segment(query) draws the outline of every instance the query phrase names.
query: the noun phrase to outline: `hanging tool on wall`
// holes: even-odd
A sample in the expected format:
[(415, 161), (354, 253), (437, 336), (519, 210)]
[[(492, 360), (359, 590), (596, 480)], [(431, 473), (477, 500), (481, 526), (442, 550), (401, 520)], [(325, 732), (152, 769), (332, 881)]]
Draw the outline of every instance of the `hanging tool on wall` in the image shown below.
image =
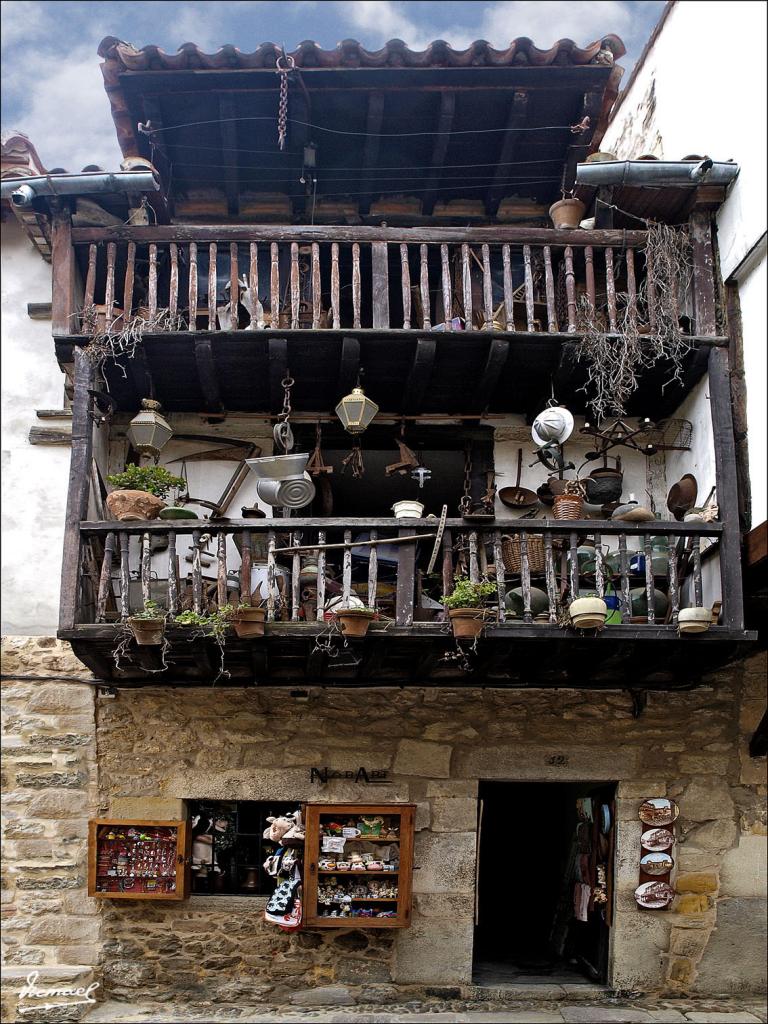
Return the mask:
[(218, 502), (192, 497), (187, 494), (179, 499), (187, 503), (199, 504), (212, 510), (210, 518), (222, 518), (248, 474), (246, 459), (258, 457), (262, 450), (258, 444), (245, 440), (212, 435), (176, 434), (174, 440), (187, 440), (211, 443), (226, 442), (226, 447), (216, 448), (171, 460), (167, 463), (194, 461), (238, 461), (238, 466), (223, 491)]

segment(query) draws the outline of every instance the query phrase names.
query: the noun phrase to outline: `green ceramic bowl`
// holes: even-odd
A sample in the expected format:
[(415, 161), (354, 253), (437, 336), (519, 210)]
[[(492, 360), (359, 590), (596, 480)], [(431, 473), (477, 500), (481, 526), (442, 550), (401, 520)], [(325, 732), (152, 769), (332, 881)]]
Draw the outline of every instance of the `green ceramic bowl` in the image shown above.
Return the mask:
[[(522, 590), (521, 588), (515, 588), (507, 592), (505, 599), (505, 604), (507, 609), (515, 614), (518, 618), (522, 618), (524, 613), (524, 604)], [(534, 618), (538, 615), (548, 611), (549, 609), (549, 601), (546, 593), (540, 589), (536, 588), (531, 588), (531, 613)]]

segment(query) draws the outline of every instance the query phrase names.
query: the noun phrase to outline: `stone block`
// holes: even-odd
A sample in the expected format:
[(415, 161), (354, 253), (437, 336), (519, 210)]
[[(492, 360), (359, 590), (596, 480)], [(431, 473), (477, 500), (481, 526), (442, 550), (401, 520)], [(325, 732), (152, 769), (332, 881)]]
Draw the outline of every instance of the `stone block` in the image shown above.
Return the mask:
[[(613, 780), (637, 777), (640, 749), (626, 746), (616, 747), (606, 743), (592, 747), (568, 746), (568, 765), (552, 764), (552, 746), (535, 746), (519, 743), (513, 744), (482, 746), (459, 751), (455, 759), (453, 775), (462, 778), (514, 779), (518, 780), (546, 781)], [(606, 730), (601, 726), (603, 737)]]
[(686, 894), (677, 898), (674, 905), (674, 909), (676, 913), (684, 915), (700, 914), (705, 912), (708, 909), (709, 903), (706, 895), (696, 894)]
[(437, 798), (432, 800), (432, 831), (437, 832), (469, 832), (477, 826), (478, 806), (476, 799), (464, 798), (455, 798), (441, 799)]
[(412, 775), (428, 778), (447, 778), (450, 774), (451, 746), (429, 742), (407, 739), (401, 739), (398, 745), (393, 766), (393, 772), (397, 775)]
[(683, 817), (687, 820), (701, 822), (724, 818), (734, 818), (734, 805), (729, 786), (724, 779), (711, 777), (709, 778), (696, 778), (687, 786), (679, 800)]
[(707, 945), (709, 934), (707, 930), (701, 929), (674, 928), (672, 934), (670, 952), (678, 956), (689, 958), (694, 961), (698, 960)]
[(467, 797), (477, 799), (478, 786), (476, 780), (432, 780), (426, 783), (426, 796), (429, 798), (456, 798)]
[(33, 822), (21, 820), (10, 820), (5, 824), (3, 829), (5, 838), (10, 839), (32, 836), (38, 836), (44, 834), (45, 828), (42, 822)]
[(81, 817), (84, 811), (85, 798), (83, 794), (64, 790), (48, 789), (40, 792), (29, 801), (27, 818), (38, 818)]
[(559, 1007), (563, 1021), (567, 1024), (640, 1024), (640, 1022), (653, 1022), (654, 1019), (650, 1012), (634, 1007), (569, 1006), (565, 1005)]
[(75, 714), (92, 710), (94, 706), (93, 688), (85, 685), (48, 683), (38, 685), (27, 703), (26, 711), (34, 713), (38, 712), (50, 714)]
[(665, 967), (671, 929), (671, 916), (639, 912), (635, 906), (634, 910), (618, 911), (615, 916), (612, 939), (614, 953), (610, 984), (615, 989), (638, 991), (652, 991), (662, 987), (666, 974)]
[(171, 797), (113, 797), (110, 802), (108, 817), (148, 821), (171, 820), (179, 820), (185, 817), (182, 799)]
[(88, 779), (83, 772), (48, 772), (44, 773), (16, 772), (16, 784), (21, 787), (40, 789), (58, 787), (72, 789), (82, 789)]
[(433, 722), (426, 726), (423, 734), (424, 740), (452, 742), (472, 742), (479, 737), (478, 731), (473, 727), (459, 720), (450, 720), (442, 722)]
[(28, 934), (28, 940), (30, 944), (49, 944), (63, 945), (84, 942), (98, 941), (100, 923), (97, 918), (79, 918), (68, 916), (50, 916), (36, 921), (30, 928)]
[(395, 954), (392, 979), (399, 984), (428, 984), (432, 985), (451, 984), (466, 984), (471, 981), (473, 928), (472, 904), (467, 900), (468, 911), (459, 917), (440, 918), (414, 913), (411, 927), (398, 932), (395, 944)]
[(349, 1006), (354, 1005), (356, 1001), (349, 989), (345, 986), (324, 986), (291, 993), (289, 997), (290, 1003), (297, 1006), (313, 1007), (318, 1006)]
[(721, 891), (724, 896), (739, 897), (767, 897), (767, 881), (766, 862), (768, 858), (768, 840), (766, 836), (742, 834), (736, 847), (727, 851), (723, 857), (721, 879)]
[(685, 957), (673, 957), (669, 966), (669, 979), (677, 985), (684, 989), (689, 988), (695, 974), (695, 967), (692, 961)]
[(437, 834), (422, 832), (417, 834), (415, 839), (413, 888), (415, 893), (466, 893), (474, 891), (475, 852), (476, 838), (474, 832)]
[(699, 964), (698, 976), (694, 985), (694, 991), (709, 994), (764, 993), (766, 988), (766, 900), (758, 898), (734, 898), (718, 900), (716, 926)]
[(691, 872), (689, 873), (680, 873), (675, 882), (675, 889), (680, 893), (714, 893), (717, 891), (719, 882), (716, 872)]
[(704, 850), (728, 850), (736, 843), (738, 828), (734, 820), (721, 819), (714, 821), (710, 821), (693, 830), (686, 838), (686, 843), (695, 849)]

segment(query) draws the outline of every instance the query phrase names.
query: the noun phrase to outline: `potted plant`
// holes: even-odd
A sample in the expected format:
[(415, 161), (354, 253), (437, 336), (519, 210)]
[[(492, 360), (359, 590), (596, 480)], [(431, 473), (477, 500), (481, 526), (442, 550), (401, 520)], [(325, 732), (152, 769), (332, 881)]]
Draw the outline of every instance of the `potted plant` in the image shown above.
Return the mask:
[(578, 228), (586, 210), (586, 206), (581, 200), (563, 195), (563, 198), (552, 205), (549, 210), (549, 214), (555, 229), (571, 229)]
[(495, 584), (488, 581), (475, 583), (464, 577), (456, 577), (454, 581), (455, 585), (451, 594), (442, 596), (441, 601), (448, 610), (454, 636), (459, 637), (474, 637), (480, 634), (488, 612), (485, 606), (489, 598), (496, 594), (497, 589)]
[[(240, 638), (249, 638), (264, 635), (266, 610), (262, 605), (239, 604), (231, 613), (231, 621), (236, 634)], [(220, 609), (220, 615), (224, 609)]]
[(595, 594), (591, 593), (582, 597), (574, 598), (570, 603), (568, 610), (572, 627), (579, 629), (596, 629), (603, 626), (608, 615), (608, 608), (606, 602)]
[(376, 613), (374, 609), (369, 607), (349, 608), (338, 608), (335, 613), (342, 633), (347, 637), (362, 637), (366, 635), (368, 628)]
[(128, 625), (132, 631), (137, 644), (142, 646), (157, 645), (162, 643), (165, 625), (165, 613), (154, 600), (146, 600), (142, 611), (136, 613), (128, 618)]
[(187, 482), (181, 477), (175, 476), (163, 467), (152, 465), (139, 466), (131, 462), (123, 472), (108, 476), (107, 481), (114, 489), (107, 495), (106, 504), (112, 516), (119, 521), (138, 521), (155, 519), (160, 511), (165, 505), (164, 499), (172, 488), (184, 488)]

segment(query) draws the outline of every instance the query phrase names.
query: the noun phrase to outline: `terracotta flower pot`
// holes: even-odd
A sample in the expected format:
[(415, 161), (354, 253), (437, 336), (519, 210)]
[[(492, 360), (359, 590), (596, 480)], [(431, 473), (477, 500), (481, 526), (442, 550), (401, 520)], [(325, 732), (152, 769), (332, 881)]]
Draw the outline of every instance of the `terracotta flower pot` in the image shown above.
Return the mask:
[(336, 612), (336, 616), (343, 634), (349, 637), (361, 637), (365, 636), (375, 613), (369, 609), (359, 609), (341, 609)]
[(264, 635), (266, 610), (263, 607), (251, 606), (238, 609), (232, 621), (236, 634), (239, 638), (249, 638)]
[(106, 504), (113, 518), (119, 521), (140, 521), (156, 519), (166, 503), (161, 499), (147, 491), (126, 489), (117, 489), (107, 495)]
[(550, 207), (549, 214), (555, 229), (569, 229), (578, 228), (586, 210), (585, 204), (580, 200), (573, 198), (566, 198), (555, 203)]
[(165, 625), (165, 619), (161, 617), (151, 619), (147, 618), (129, 617), (128, 623), (132, 631), (137, 644), (141, 646), (152, 646), (161, 644), (163, 637)]
[(488, 614), (486, 609), (478, 607), (467, 607), (463, 608), (453, 608), (448, 611), (454, 636), (473, 638), (479, 635), (482, 630)]

